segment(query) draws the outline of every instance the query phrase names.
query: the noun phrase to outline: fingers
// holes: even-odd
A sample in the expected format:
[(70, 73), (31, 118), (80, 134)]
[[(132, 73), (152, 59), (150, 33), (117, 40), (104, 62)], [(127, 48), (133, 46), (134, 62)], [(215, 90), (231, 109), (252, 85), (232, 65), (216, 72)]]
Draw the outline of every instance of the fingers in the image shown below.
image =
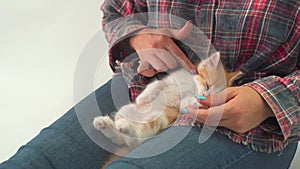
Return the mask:
[(177, 60), (183, 67), (190, 71), (190, 72), (195, 71), (197, 70), (195, 65), (189, 60), (179, 47), (173, 42), (169, 44), (166, 48), (166, 50), (170, 52)]
[(180, 29), (179, 30), (177, 29), (169, 29), (169, 33), (175, 38), (179, 40), (182, 40), (186, 38), (190, 35), (191, 32), (193, 27), (192, 22), (193, 21), (187, 21), (184, 26)]
[(151, 68), (150, 69), (150, 64), (146, 62), (143, 62), (138, 66), (137, 71), (138, 73), (142, 75), (147, 77), (151, 77), (154, 76), (157, 72), (155, 69)]
[[(191, 72), (197, 70), (196, 67), (187, 57), (177, 45), (172, 41), (165, 49), (171, 52), (173, 56), (175, 56), (179, 63), (185, 68)], [(187, 21), (185, 25), (180, 29), (168, 29), (168, 30), (172, 37), (173, 37), (179, 40), (182, 40), (188, 37), (190, 34), (192, 30), (192, 23), (191, 21)]]
[(216, 93), (210, 96), (207, 96), (205, 100), (199, 100), (199, 102), (203, 105), (208, 107), (219, 106), (223, 104), (224, 104), (230, 100), (235, 96), (234, 92), (232, 92), (231, 88), (226, 88), (226, 89), (218, 93)]
[(232, 119), (230, 111), (230, 104), (229, 104), (235, 96), (235, 92), (233, 92), (232, 88), (228, 88), (218, 93), (213, 94), (215, 95), (207, 96), (205, 100), (199, 99), (200, 103), (205, 106), (210, 107), (206, 109), (202, 108), (198, 109), (188, 107), (187, 109), (189, 110), (191, 117), (195, 118), (198, 121), (204, 124), (211, 126), (228, 126), (229, 119)]
[(171, 54), (167, 51), (163, 49), (154, 49), (155, 51), (154, 50), (154, 54), (163, 64), (164, 62), (164, 64), (167, 68), (172, 69), (176, 68), (178, 64), (177, 65), (177, 61), (172, 54)]
[(154, 73), (160, 72), (164, 72), (168, 70), (169, 69), (175, 69), (173, 68), (177, 67), (177, 62), (175, 58), (168, 52), (165, 50), (161, 49), (151, 48), (152, 49), (147, 49), (140, 51), (138, 51), (138, 54), (141, 59), (141, 62), (139, 66), (137, 72), (148, 77), (151, 77), (156, 74)]
[(144, 29), (139, 31), (137, 35), (131, 38), (130, 43), (133, 48), (137, 51), (140, 58), (142, 62), (148, 62), (139, 66), (138, 71), (142, 75), (146, 74), (147, 76), (154, 75), (155, 71), (160, 72), (177, 67), (178, 62), (185, 68), (192, 73), (197, 73), (196, 67), (187, 57), (183, 52), (175, 43), (172, 38), (176, 38), (177, 39), (182, 40), (188, 37), (192, 30), (192, 22), (188, 22), (180, 29), (170, 29), (166, 28), (150, 29)]
[(225, 112), (225, 105), (220, 105), (222, 106), (217, 106), (212, 108), (204, 109), (198, 109), (190, 107), (187, 107), (187, 108), (190, 113), (189, 115), (193, 118), (194, 118), (201, 123), (211, 126), (224, 126), (226, 123), (228, 118), (226, 113)]
[[(260, 104), (260, 95), (254, 90), (244, 86), (239, 87), (232, 87), (228, 88), (222, 92), (209, 97), (205, 100), (200, 100), (200, 104), (201, 103), (209, 105), (208, 109), (202, 108), (199, 109), (195, 108), (187, 107), (190, 116), (194, 118), (201, 123), (210, 126), (221, 126), (231, 130), (239, 134), (242, 134), (256, 127), (269, 117), (271, 117), (272, 111), (271, 109), (270, 115), (267, 109), (264, 104)], [(228, 95), (227, 96), (225, 101), (217, 97), (224, 94)], [(213, 101), (215, 98), (215, 102)]]
[(163, 28), (159, 28), (155, 29), (145, 28), (139, 31), (138, 34), (149, 34), (147, 33), (153, 34), (157, 34), (166, 36), (174, 38), (180, 40), (182, 40), (188, 37), (190, 34), (193, 28), (193, 26), (192, 21), (187, 21), (184, 26), (180, 29)]
[[(168, 69), (167, 65), (160, 59), (161, 56), (158, 57), (156, 54), (156, 51), (159, 49), (145, 49), (147, 50), (139, 51), (138, 50), (138, 54), (141, 59), (141, 63), (142, 65), (144, 61), (145, 62), (149, 63), (152, 67), (153, 68), (157, 70), (158, 71), (167, 71)], [(146, 68), (144, 64), (143, 67), (145, 67)]]

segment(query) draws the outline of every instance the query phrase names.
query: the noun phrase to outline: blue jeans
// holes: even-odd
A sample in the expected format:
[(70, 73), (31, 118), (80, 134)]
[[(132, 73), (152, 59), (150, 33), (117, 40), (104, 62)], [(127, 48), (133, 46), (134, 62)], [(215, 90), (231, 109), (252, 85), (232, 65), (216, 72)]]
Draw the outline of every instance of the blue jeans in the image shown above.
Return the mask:
[[(98, 108), (103, 112), (109, 113), (114, 112), (123, 104), (127, 104), (129, 99), (127, 87), (122, 78), (118, 77), (113, 80), (111, 80), (80, 102), (73, 108), (51, 125), (43, 130), (33, 139), (28, 143), (20, 148), (17, 153), (8, 160), (0, 164), (0, 169), (99, 169), (107, 157), (109, 153), (96, 144), (89, 136), (94, 135), (99, 139), (105, 139), (101, 134), (92, 127), (93, 118), (99, 114), (91, 109), (94, 103), (94, 98), (96, 98)], [(202, 130), (198, 128), (191, 128), (187, 134), (177, 145), (163, 153), (153, 156), (142, 158), (136, 158), (124, 157), (112, 163), (107, 167), (110, 169), (127, 169), (147, 168), (151, 169), (170, 168), (174, 169), (197, 168), (205, 169), (222, 168), (238, 169), (242, 168), (257, 169), (277, 169), (275, 168), (283, 169), (288, 167), (294, 156), (297, 147), (297, 143), (293, 143), (287, 146), (283, 152), (268, 154), (256, 152), (243, 145), (234, 143), (226, 137), (218, 133), (214, 133), (207, 142), (200, 144), (198, 142), (199, 132)], [(188, 126), (178, 126), (169, 129), (149, 140), (133, 151), (128, 155), (135, 156), (139, 156), (144, 153), (162, 149), (172, 142), (174, 136), (187, 131)], [(91, 127), (84, 130), (77, 117), (76, 111), (76, 107), (87, 111), (85, 123)], [(111, 91), (111, 86), (117, 86), (116, 96), (128, 97), (116, 105), (112, 98)]]

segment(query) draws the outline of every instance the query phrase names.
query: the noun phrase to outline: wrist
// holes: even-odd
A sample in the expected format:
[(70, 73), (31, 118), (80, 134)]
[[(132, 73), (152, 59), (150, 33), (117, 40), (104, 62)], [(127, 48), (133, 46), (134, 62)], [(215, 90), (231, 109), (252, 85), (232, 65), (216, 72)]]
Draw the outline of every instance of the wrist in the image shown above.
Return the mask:
[(256, 99), (255, 99), (257, 102), (258, 103), (257, 106), (261, 107), (260, 110), (262, 117), (264, 117), (264, 119), (266, 119), (270, 117), (274, 117), (275, 115), (273, 111), (267, 102), (261, 94), (253, 88), (249, 86), (245, 85), (244, 87), (248, 88), (255, 92), (256, 96)]

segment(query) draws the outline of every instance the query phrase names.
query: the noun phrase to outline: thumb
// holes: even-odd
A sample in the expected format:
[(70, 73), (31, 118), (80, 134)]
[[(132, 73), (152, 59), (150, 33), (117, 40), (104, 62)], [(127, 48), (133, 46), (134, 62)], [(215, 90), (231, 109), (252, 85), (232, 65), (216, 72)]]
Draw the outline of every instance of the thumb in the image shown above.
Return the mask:
[(138, 73), (147, 77), (151, 77), (155, 75), (156, 73), (155, 69), (150, 68), (150, 64), (147, 62), (144, 61), (138, 66), (137, 71)]
[(192, 30), (192, 21), (187, 21), (184, 26), (180, 29), (169, 29), (169, 31), (172, 36), (173, 37), (179, 40), (182, 40), (188, 37), (190, 34)]

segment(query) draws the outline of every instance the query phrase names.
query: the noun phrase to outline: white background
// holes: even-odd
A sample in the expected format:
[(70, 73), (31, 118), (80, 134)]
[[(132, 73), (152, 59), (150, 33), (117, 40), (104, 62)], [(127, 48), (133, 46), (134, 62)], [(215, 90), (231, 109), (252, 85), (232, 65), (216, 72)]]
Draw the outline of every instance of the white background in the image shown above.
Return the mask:
[[(1, 135), (0, 144), (0, 162), (4, 161), (16, 152), (19, 147), (27, 142), (40, 132), (42, 128), (46, 127), (62, 115), (70, 108), (74, 105), (73, 96), (73, 81), (76, 64), (81, 52), (88, 40), (96, 34), (101, 28), (101, 13), (99, 8), (103, 1), (89, 0), (91, 1), (81, 0), (64, 1), (58, 0), (2, 0), (0, 3), (0, 110), (0, 131)], [(95, 78), (95, 89), (112, 76), (106, 59), (99, 67), (98, 73)], [(100, 55), (106, 55), (108, 45), (103, 35), (99, 40), (99, 47), (104, 50)], [(295, 158), (292, 169), (300, 168), (300, 149), (298, 154)]]
[[(91, 1), (81, 0), (64, 1), (58, 0), (2, 0), (0, 3), (0, 110), (0, 162), (5, 160), (16, 152), (19, 147), (27, 142), (40, 132), (40, 130), (46, 127), (62, 115), (70, 108), (74, 105), (73, 96), (73, 81), (76, 64), (82, 50), (86, 44), (97, 32), (101, 30), (101, 17), (100, 6), (103, 1), (89, 0)], [(107, 59), (99, 66), (98, 75), (95, 79), (95, 88), (111, 77), (111, 73)], [(99, 48), (103, 49), (103, 53), (99, 53), (99, 55), (106, 55), (108, 46), (103, 34), (99, 39)]]

